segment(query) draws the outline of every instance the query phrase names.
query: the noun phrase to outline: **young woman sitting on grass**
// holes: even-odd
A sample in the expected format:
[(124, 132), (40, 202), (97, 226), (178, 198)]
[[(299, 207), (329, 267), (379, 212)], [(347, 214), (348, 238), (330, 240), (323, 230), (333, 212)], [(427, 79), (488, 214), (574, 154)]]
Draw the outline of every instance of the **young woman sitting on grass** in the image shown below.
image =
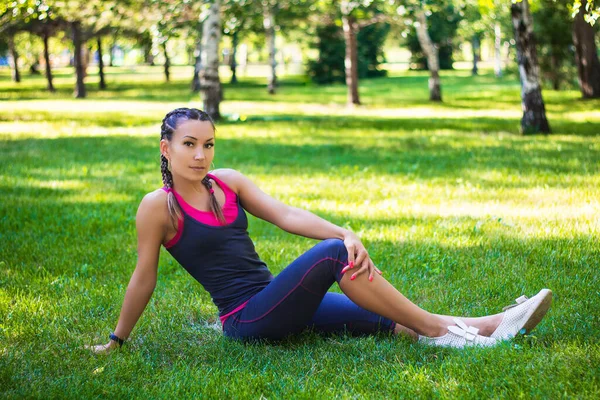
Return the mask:
[[(209, 293), (218, 308), (224, 334), (235, 339), (279, 339), (308, 328), (324, 332), (347, 332), (361, 334), (381, 332), (404, 333), (424, 343), (437, 346), (463, 347), (472, 345), (492, 346), (521, 332), (528, 332), (538, 324), (550, 306), (553, 293), (545, 288), (531, 299), (519, 298), (517, 304), (504, 313), (476, 318), (462, 318), (433, 314), (417, 307), (382, 277), (357, 235), (306, 211), (283, 204), (263, 192), (249, 179), (236, 170), (224, 169), (207, 172), (214, 158), (215, 128), (209, 116), (198, 109), (181, 108), (168, 113), (162, 123), (160, 144), (163, 187), (146, 195), (141, 202), (136, 217), (138, 237), (138, 262), (127, 289), (116, 329), (107, 344), (91, 347), (95, 352), (105, 352), (124, 343), (145, 308), (155, 288), (160, 245), (164, 246), (171, 254)], [(247, 231), (247, 217), (245, 211), (274, 224), (287, 232), (323, 241), (304, 253), (274, 278), (258, 256)], [(338, 283), (344, 294), (327, 292), (334, 282)]]

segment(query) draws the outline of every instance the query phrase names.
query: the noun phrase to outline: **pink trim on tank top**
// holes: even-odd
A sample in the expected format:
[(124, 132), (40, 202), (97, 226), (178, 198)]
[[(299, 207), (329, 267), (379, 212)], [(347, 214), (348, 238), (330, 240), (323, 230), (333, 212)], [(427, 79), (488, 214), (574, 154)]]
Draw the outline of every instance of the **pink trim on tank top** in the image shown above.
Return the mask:
[(189, 204), (172, 188), (161, 188), (167, 192), (167, 193), (172, 191), (184, 212), (194, 219), (204, 224), (211, 226), (222, 226), (230, 224), (234, 222), (238, 216), (237, 195), (232, 189), (221, 180), (211, 174), (207, 174), (210, 178), (214, 180), (223, 191), (225, 195), (225, 203), (222, 208), (223, 213), (225, 220), (225, 224), (222, 224), (213, 213), (212, 211), (203, 211), (195, 208)]
[(190, 205), (174, 190), (172, 190), (182, 208), (187, 215), (204, 224), (212, 226), (222, 226), (230, 224), (234, 222), (238, 215), (237, 198), (237, 194), (230, 189), (226, 184), (211, 174), (206, 174), (216, 182), (223, 191), (225, 195), (225, 203), (222, 208), (223, 214), (225, 218), (225, 224), (222, 224), (213, 213), (212, 211), (205, 211), (199, 210)]

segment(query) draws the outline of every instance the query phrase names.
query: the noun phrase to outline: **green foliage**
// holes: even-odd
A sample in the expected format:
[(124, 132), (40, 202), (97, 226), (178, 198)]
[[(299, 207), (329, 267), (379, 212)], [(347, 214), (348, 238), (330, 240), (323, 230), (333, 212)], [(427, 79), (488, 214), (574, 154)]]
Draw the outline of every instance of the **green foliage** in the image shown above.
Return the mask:
[[(584, 20), (589, 23), (593, 26), (597, 21), (600, 17), (600, 4), (597, 4), (597, 1), (598, 0), (573, 0), (572, 16), (575, 17), (585, 2), (584, 11), (585, 9)], [(596, 1), (596, 5), (595, 6), (595, 1)]]
[(390, 30), (390, 25), (386, 23), (381, 23), (377, 24), (372, 24), (364, 27), (359, 31), (357, 35), (359, 64), (358, 66), (359, 78), (372, 77), (386, 76), (386, 70), (379, 70), (379, 65), (385, 62), (385, 58), (383, 46)]
[(319, 84), (326, 84), (336, 82), (344, 82), (345, 78), (345, 70), (344, 66), (345, 48), (343, 33), (340, 27), (334, 24), (322, 25), (317, 27), (316, 34), (317, 41), (315, 47), (319, 52), (319, 58), (316, 60), (310, 60), (306, 71), (313, 81)]
[(538, 58), (544, 82), (557, 89), (565, 85), (570, 88), (577, 87), (577, 74), (572, 47), (572, 31), (573, 21), (569, 11), (572, 0), (538, 0), (539, 5), (532, 15), (534, 19), (534, 29), (537, 45)]
[[(443, 5), (440, 10), (433, 11), (427, 16), (428, 28), (428, 32), (431, 38), (432, 42), (438, 46), (438, 50), (440, 69), (445, 70), (452, 69), (453, 59), (453, 52), (457, 45), (455, 38), (461, 17), (452, 4)], [(411, 59), (411, 63), (416, 64), (418, 69), (427, 69), (427, 62), (426, 57), (422, 51), (417, 36), (416, 30), (412, 25), (406, 34), (406, 45), (412, 54)]]
[[(334, 24), (317, 26), (315, 47), (319, 52), (319, 58), (308, 62), (307, 73), (313, 81), (319, 84), (325, 84), (345, 81), (345, 69), (344, 65), (345, 45), (342, 28)], [(379, 23), (367, 26), (361, 29), (357, 35), (358, 59), (358, 73), (360, 78), (385, 76), (386, 71), (379, 69), (379, 65), (384, 62), (383, 46), (390, 29), (389, 24)]]
[[(90, 71), (90, 100), (71, 100), (72, 73), (57, 69), (56, 95), (46, 94), (44, 78), (27, 78), (20, 85), (12, 84), (7, 70), (0, 70), (0, 151), (2, 155), (0, 217), (0, 382), (3, 398), (161, 398), (378, 399), (598, 398), (600, 377), (600, 304), (597, 300), (600, 277), (598, 214), (600, 179), (600, 100), (578, 101), (579, 91), (543, 92), (555, 135), (523, 138), (517, 134), (521, 111), (518, 79), (509, 75), (497, 80), (492, 74), (470, 77), (468, 71), (443, 71), (445, 104), (428, 104), (427, 72), (410, 72), (362, 82), (363, 107), (345, 110), (345, 86), (317, 87), (288, 79), (281, 87), (276, 105), (264, 89), (264, 80), (242, 80), (223, 105), (224, 112), (250, 114), (245, 121), (218, 124), (215, 166), (239, 169), (275, 198), (311, 211), (358, 232), (387, 279), (413, 301), (432, 312), (472, 315), (495, 313), (518, 297), (548, 285), (556, 294), (554, 306), (534, 333), (491, 349), (455, 350), (423, 347), (402, 338), (331, 336), (303, 333), (277, 344), (243, 344), (224, 338), (215, 322), (216, 312), (209, 296), (166, 252), (162, 250), (156, 291), (125, 348), (106, 356), (94, 356), (82, 346), (104, 342), (115, 326), (126, 287), (136, 262), (135, 212), (143, 195), (161, 186), (158, 145), (160, 120), (166, 112), (182, 104), (198, 105), (198, 98), (188, 92), (189, 68), (174, 68), (172, 85), (163, 84), (161, 68), (109, 69), (115, 81), (105, 93), (94, 89), (97, 76)], [(260, 255), (275, 274), (316, 242), (292, 236), (265, 222), (251, 217), (249, 230)]]

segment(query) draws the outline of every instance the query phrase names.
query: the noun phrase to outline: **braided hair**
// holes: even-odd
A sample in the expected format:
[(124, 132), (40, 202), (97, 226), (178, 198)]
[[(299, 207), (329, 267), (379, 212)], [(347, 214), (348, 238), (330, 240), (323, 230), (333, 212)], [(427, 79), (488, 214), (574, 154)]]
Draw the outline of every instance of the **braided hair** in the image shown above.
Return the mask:
[[(192, 108), (177, 108), (166, 115), (162, 121), (161, 130), (161, 139), (171, 140), (174, 132), (177, 128), (181, 121), (193, 120), (202, 121), (209, 121), (214, 131), (215, 129), (214, 123), (208, 114), (198, 109)], [(202, 183), (209, 192), (211, 209), (214, 214), (221, 223), (225, 223), (225, 220), (222, 209), (216, 198), (210, 179), (207, 176), (202, 179)], [(177, 221), (182, 218), (181, 210), (172, 191), (173, 190), (169, 190), (167, 196), (167, 206), (175, 229), (177, 229)], [(163, 184), (168, 189), (173, 189), (173, 179), (167, 158), (161, 154), (161, 169)]]

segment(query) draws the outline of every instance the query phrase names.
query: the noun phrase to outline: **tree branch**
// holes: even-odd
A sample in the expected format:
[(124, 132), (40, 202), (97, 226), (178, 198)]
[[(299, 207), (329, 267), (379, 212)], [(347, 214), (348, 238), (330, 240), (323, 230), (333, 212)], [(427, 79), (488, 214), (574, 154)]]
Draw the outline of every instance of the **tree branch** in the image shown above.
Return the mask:
[(356, 23), (356, 24), (359, 30), (367, 26), (381, 22), (388, 22), (391, 20), (390, 19), (387, 15), (383, 14), (379, 14), (367, 20), (361, 21), (360, 23)]

